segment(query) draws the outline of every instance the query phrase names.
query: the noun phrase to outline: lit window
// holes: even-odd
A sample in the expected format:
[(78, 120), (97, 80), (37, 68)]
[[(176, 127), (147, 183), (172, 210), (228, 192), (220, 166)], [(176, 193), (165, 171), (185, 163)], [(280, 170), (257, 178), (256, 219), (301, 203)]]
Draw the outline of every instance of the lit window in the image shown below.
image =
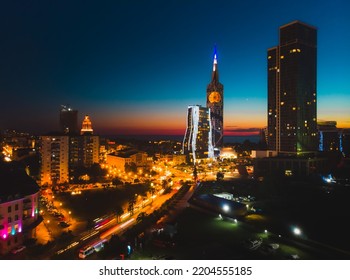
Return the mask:
[(268, 59), (271, 59), (271, 56), (268, 56)]
[(284, 58), (283, 54), (282, 56), (280, 56), (281, 59), (285, 59)]
[(293, 111), (296, 110), (296, 107), (293, 107), (292, 109)]
[(284, 102), (281, 102), (281, 105), (284, 105)]

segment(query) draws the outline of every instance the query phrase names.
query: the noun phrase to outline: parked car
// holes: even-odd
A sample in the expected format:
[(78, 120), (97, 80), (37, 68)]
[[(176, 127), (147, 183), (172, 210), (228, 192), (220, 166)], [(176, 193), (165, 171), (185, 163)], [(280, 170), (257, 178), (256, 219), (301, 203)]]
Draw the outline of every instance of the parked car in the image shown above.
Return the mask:
[(62, 222), (59, 222), (59, 225), (64, 228), (67, 227), (71, 226), (70, 225), (70, 224), (64, 221), (60, 221)]
[(269, 246), (267, 247), (269, 247), (274, 250), (278, 249), (279, 248), (279, 244), (277, 243), (271, 243), (267, 245)]

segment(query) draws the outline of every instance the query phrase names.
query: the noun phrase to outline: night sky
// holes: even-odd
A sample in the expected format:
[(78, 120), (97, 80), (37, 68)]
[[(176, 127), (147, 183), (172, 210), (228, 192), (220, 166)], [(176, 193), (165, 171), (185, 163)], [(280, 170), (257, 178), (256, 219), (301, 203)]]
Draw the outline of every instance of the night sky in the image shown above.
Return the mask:
[(294, 20), (300, 20), (318, 28), (318, 120), (336, 120), (339, 127), (350, 127), (350, 79), (349, 75), (350, 55), (350, 2), (346, 0), (318, 1), (305, 0), (281, 1), (237, 1), (223, 0), (173, 1), (169, 0), (67, 1), (19, 1), (11, 0), (0, 3), (0, 90), (1, 96), (0, 129), (10, 128), (39, 134), (58, 129), (60, 104), (68, 104), (79, 111), (79, 127), (85, 114), (90, 115), (95, 132), (101, 134), (125, 135), (132, 134), (185, 134), (187, 106), (195, 104), (206, 105), (206, 86), (210, 82), (214, 49), (217, 45), (219, 78), (224, 85), (224, 122), (226, 135), (253, 132), (266, 125), (267, 89), (267, 49), (278, 44), (278, 27)]

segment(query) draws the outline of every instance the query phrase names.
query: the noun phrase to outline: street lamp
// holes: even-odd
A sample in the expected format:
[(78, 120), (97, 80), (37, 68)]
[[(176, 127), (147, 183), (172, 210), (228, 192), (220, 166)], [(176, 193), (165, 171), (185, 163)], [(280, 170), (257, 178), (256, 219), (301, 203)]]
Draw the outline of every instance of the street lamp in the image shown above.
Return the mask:
[(227, 212), (231, 209), (230, 208), (226, 203), (223, 207), (223, 209), (226, 213)]
[(300, 234), (302, 233), (300, 228), (296, 227), (293, 228), (293, 233), (298, 236), (302, 235)]

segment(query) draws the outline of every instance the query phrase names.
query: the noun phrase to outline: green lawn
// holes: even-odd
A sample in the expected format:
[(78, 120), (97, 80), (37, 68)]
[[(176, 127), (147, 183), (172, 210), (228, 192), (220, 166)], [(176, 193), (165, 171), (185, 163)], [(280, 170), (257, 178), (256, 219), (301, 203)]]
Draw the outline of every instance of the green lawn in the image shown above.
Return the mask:
[(236, 224), (233, 220), (221, 219), (217, 216), (202, 212), (188, 207), (177, 219), (178, 225), (177, 224), (178, 234), (173, 238), (177, 245), (173, 247), (160, 248), (152, 244), (151, 240), (143, 249), (136, 250), (132, 257), (134, 259), (142, 259), (159, 258), (160, 255), (167, 258), (182, 259), (277, 259), (282, 259), (291, 254), (297, 254), (303, 259), (313, 259), (315, 256), (289, 245), (282, 244), (278, 250), (272, 254), (263, 254), (258, 250), (254, 251), (250, 251), (242, 245), (243, 241), (252, 238), (257, 238), (262, 237), (265, 244), (276, 242), (275, 238), (277, 238), (264, 233), (255, 232), (252, 228), (239, 222)]

